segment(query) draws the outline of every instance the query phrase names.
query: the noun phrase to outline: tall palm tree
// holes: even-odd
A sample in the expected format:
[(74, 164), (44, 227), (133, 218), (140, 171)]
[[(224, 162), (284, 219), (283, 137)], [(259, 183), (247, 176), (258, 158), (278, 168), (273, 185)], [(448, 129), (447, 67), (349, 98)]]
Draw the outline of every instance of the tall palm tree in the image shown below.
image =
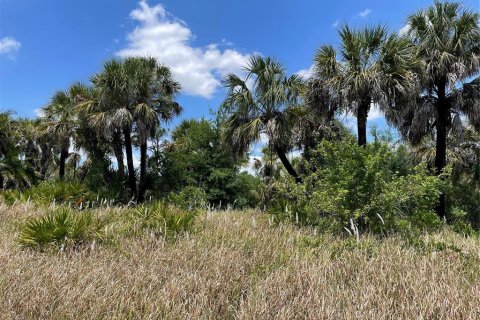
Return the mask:
[[(435, 170), (438, 175), (443, 172), (447, 162), (447, 143), (449, 133), (461, 124), (460, 115), (465, 114), (473, 126), (480, 130), (479, 79), (467, 83), (471, 78), (480, 75), (480, 37), (479, 14), (462, 8), (461, 3), (436, 1), (433, 5), (425, 10), (421, 10), (408, 17), (408, 34), (412, 41), (419, 50), (419, 57), (422, 63), (421, 86), (422, 91), (417, 104), (405, 109), (401, 120), (400, 131), (413, 142), (420, 142), (424, 136), (433, 130), (435, 134)], [(437, 214), (441, 217), (445, 217), (445, 195), (441, 194)]]
[(88, 91), (88, 88), (82, 84), (77, 82), (72, 85), (65, 91), (57, 91), (53, 96), (48, 104), (42, 108), (43, 118), (47, 131), (53, 134), (58, 149), (60, 154), (59, 173), (59, 178), (64, 181), (65, 171), (65, 167), (66, 161), (69, 155), (70, 141), (73, 135), (76, 125), (76, 105), (81, 101)]
[(357, 117), (358, 145), (365, 145), (367, 141), (367, 123), (368, 113), (373, 103), (383, 110), (394, 107), (397, 95), (409, 95), (414, 92), (413, 88), (416, 83), (412, 69), (416, 61), (414, 48), (408, 40), (395, 34), (389, 34), (386, 28), (382, 26), (368, 27), (363, 29), (355, 30), (346, 25), (339, 30), (341, 44), (339, 50), (340, 58), (337, 57), (337, 51), (330, 45), (322, 45), (314, 57), (316, 77), (322, 80), (337, 93), (345, 111), (351, 112)]
[(173, 79), (173, 75), (168, 67), (158, 64), (155, 58), (129, 58), (124, 61), (126, 70), (136, 70), (130, 79), (134, 95), (132, 100), (134, 104), (133, 109), (133, 114), (138, 143), (140, 147), (140, 171), (139, 184), (137, 196), (137, 202), (143, 202), (146, 188), (147, 156), (147, 139), (154, 136), (160, 123), (160, 120), (169, 121), (174, 117), (180, 114), (182, 110), (181, 106), (173, 100), (174, 96), (180, 91), (180, 84)]
[(133, 116), (131, 112), (131, 104), (129, 95), (132, 91), (128, 89), (128, 76), (121, 60), (112, 59), (105, 63), (102, 71), (96, 74), (91, 78), (91, 82), (98, 91), (98, 97), (84, 104), (87, 108), (88, 112), (92, 114), (90, 118), (93, 125), (101, 131), (105, 136), (111, 137), (113, 149), (117, 162), (118, 173), (122, 181), (125, 170), (123, 158), (123, 144), (125, 147), (125, 151), (127, 160), (128, 184), (131, 194), (137, 193), (135, 170), (133, 162), (133, 151), (131, 135), (133, 122)]
[[(178, 82), (174, 81), (171, 72), (167, 67), (158, 64), (155, 58), (133, 57), (122, 60), (110, 60), (104, 66), (104, 70), (92, 77), (92, 82), (99, 91), (99, 98), (88, 106), (93, 111), (92, 122), (98, 126), (110, 132), (114, 153), (117, 158), (119, 172), (123, 172), (123, 158), (121, 137), (119, 133), (123, 133), (123, 142), (126, 151), (129, 188), (139, 202), (143, 201), (146, 183), (147, 145), (148, 138), (153, 135), (157, 128), (160, 120), (168, 121), (180, 113), (182, 109), (179, 104), (173, 101), (174, 96), (181, 90)], [(136, 133), (137, 142), (140, 148), (140, 173), (139, 186), (137, 191), (135, 170), (133, 162), (133, 133)]]
[(224, 135), (223, 139), (232, 149), (235, 155), (242, 156), (247, 152), (253, 143), (260, 141), (261, 134), (265, 134), (268, 138), (270, 144), (273, 148), (287, 171), (299, 183), (301, 179), (287, 158), (286, 153), (291, 147), (290, 139), (296, 113), (297, 114), (301, 90), (304, 84), (302, 79), (296, 75), (288, 77), (282, 64), (273, 58), (268, 57), (252, 56), (245, 70), (247, 74), (243, 79), (234, 74), (227, 75), (224, 80), (228, 93), (222, 107), (227, 115), (224, 125)]

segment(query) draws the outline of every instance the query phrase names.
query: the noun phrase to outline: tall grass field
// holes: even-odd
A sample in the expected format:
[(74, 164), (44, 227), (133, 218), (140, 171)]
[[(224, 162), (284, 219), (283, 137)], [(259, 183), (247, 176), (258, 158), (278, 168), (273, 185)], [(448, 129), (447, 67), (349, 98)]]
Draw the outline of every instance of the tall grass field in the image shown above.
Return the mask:
[[(0, 205), (0, 319), (480, 319), (480, 241), (474, 237), (465, 237), (444, 229), (434, 234), (424, 234), (415, 241), (394, 236), (383, 239), (366, 235), (360, 237), (323, 234), (313, 229), (275, 223), (268, 215), (255, 211), (224, 211), (198, 210), (194, 215), (171, 214), (173, 209), (161, 204), (131, 209), (122, 207), (95, 209), (85, 212), (61, 208), (44, 208), (25, 203), (12, 206)], [(43, 243), (37, 239), (32, 223), (43, 225)], [(52, 231), (65, 233), (57, 239), (51, 237)]]

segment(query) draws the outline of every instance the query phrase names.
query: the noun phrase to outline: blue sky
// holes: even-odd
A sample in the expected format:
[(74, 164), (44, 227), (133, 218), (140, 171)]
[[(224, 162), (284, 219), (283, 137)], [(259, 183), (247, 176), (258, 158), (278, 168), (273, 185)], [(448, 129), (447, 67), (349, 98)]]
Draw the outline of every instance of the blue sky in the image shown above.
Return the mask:
[[(0, 0), (0, 109), (13, 110), (20, 116), (34, 117), (37, 109), (46, 103), (55, 90), (65, 88), (75, 80), (86, 82), (93, 73), (100, 70), (103, 62), (111, 57), (144, 54), (154, 55), (171, 67), (185, 89), (179, 100), (186, 110), (181, 118), (195, 118), (209, 114), (209, 108), (216, 109), (222, 100), (223, 92), (220, 82), (222, 74), (229, 72), (238, 72), (245, 60), (251, 54), (273, 55), (284, 62), (290, 74), (310, 67), (313, 53), (321, 43), (337, 43), (336, 26), (346, 23), (357, 26), (379, 23), (387, 24), (394, 31), (404, 26), (407, 14), (429, 5), (432, 1), (416, 0), (394, 1), (355, 1), (351, 0), (325, 1), (312, 0), (242, 1), (197, 1), (167, 0), (163, 1), (103, 0), (64, 1), (58, 0)], [(480, 0), (464, 0), (464, 4), (474, 10), (480, 10)], [(370, 123), (381, 123), (381, 116), (373, 112)]]

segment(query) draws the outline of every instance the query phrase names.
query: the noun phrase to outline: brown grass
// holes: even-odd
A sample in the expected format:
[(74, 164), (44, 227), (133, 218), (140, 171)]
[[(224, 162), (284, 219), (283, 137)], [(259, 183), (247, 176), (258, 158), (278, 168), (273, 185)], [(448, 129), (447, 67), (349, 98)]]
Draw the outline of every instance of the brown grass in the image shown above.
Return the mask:
[[(254, 212), (222, 212), (206, 214), (198, 219), (196, 231), (170, 244), (146, 234), (139, 238), (118, 238), (115, 244), (90, 247), (74, 253), (39, 253), (19, 248), (16, 242), (16, 225), (36, 210), (28, 206), (18, 206), (12, 209), (0, 205), (0, 319), (177, 319), (409, 319), (480, 319), (480, 244), (477, 239), (465, 239), (448, 232), (428, 237), (427, 242), (445, 243), (449, 247), (441, 249), (419, 250), (399, 239), (377, 240), (371, 237), (363, 237), (358, 245), (354, 239), (341, 239), (328, 235), (315, 236), (311, 230), (299, 229), (286, 225), (274, 227), (270, 225), (267, 217)], [(124, 209), (114, 209), (110, 214), (122, 215)]]

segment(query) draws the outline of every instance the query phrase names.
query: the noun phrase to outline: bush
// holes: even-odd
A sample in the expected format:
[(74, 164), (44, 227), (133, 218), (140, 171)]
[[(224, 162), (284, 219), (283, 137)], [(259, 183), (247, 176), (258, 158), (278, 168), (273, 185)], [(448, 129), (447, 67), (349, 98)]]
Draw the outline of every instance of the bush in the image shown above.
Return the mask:
[(177, 206), (185, 210), (190, 210), (198, 208), (205, 208), (208, 202), (207, 195), (204, 189), (197, 187), (192, 186), (188, 186), (183, 188), (180, 192), (171, 192), (168, 196), (168, 201)]
[(451, 178), (447, 182), (447, 204), (450, 208), (448, 217), (449, 221), (457, 225), (464, 224), (462, 225), (471, 224), (476, 229), (480, 229), (480, 179), (475, 176), (469, 176), (455, 168)]
[(58, 248), (75, 247), (89, 243), (95, 240), (102, 240), (105, 223), (94, 218), (92, 213), (88, 211), (80, 212), (76, 212), (69, 208), (59, 208), (53, 212), (41, 217), (34, 217), (27, 220), (20, 228), (19, 243), (24, 247), (42, 249), (49, 246), (53, 246)]
[(96, 198), (95, 194), (88, 190), (85, 185), (75, 182), (67, 182), (57, 181), (55, 182), (44, 182), (23, 191), (15, 190), (11, 190), (2, 192), (2, 196), (7, 204), (12, 205), (16, 202), (22, 202), (31, 201), (38, 205), (49, 205), (53, 203), (60, 204), (69, 204), (73, 206), (85, 206), (87, 201), (94, 201)]
[(149, 231), (156, 236), (167, 238), (174, 238), (178, 235), (191, 230), (193, 226), (195, 218), (197, 214), (196, 211), (185, 211), (163, 202), (153, 202), (155, 203), (145, 204), (133, 210), (132, 211), (132, 222), (133, 234), (137, 235), (144, 231)]
[(278, 185), (275, 199), (270, 206), (270, 212), (286, 216), (298, 223), (326, 226), (322, 221), (325, 218), (337, 220), (335, 227), (341, 226), (352, 232), (366, 230), (378, 233), (401, 231), (411, 228), (423, 229), (434, 229), (440, 226), (441, 222), (433, 212), (442, 186), (442, 180), (428, 173), (425, 164), (398, 167), (398, 164), (408, 162), (405, 150), (390, 148), (387, 143), (377, 142), (359, 148), (354, 141), (348, 141), (332, 143), (324, 140), (320, 145), (312, 157), (311, 166), (317, 170), (307, 176), (303, 184), (297, 185), (290, 179)]

